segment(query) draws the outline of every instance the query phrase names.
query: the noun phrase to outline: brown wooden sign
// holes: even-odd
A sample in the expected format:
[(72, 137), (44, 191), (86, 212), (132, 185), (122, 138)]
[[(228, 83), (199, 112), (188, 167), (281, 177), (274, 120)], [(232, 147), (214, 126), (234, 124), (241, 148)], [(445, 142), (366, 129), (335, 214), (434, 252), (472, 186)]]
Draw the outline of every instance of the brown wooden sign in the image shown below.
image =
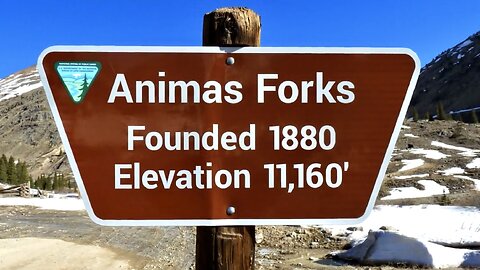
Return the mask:
[(373, 206), (420, 71), (418, 57), (409, 49), (345, 48), (229, 48), (207, 47), (50, 47), (39, 58), (38, 66), (53, 114), (77, 182), (92, 220), (103, 225), (233, 225), (353, 223), (365, 218)]

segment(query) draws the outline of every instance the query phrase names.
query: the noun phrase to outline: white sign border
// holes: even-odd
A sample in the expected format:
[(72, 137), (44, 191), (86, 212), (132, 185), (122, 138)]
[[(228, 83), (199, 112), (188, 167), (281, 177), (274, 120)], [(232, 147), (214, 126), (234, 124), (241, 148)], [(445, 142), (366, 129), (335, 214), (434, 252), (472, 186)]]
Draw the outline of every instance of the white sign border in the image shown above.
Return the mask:
[[(420, 61), (415, 52), (407, 48), (385, 48), (363, 47), (194, 47), (176, 46), (172, 47), (156, 46), (51, 46), (44, 50), (38, 58), (37, 66), (55, 122), (76, 181), (85, 205), (88, 214), (92, 221), (102, 226), (229, 226), (252, 225), (352, 225), (360, 223), (369, 216), (373, 208), (398, 137), (420, 73)], [(45, 56), (52, 52), (141, 52), (164, 53), (251, 53), (258, 53), (339, 54), (401, 54), (410, 56), (415, 63), (415, 67), (393, 132), (371, 195), (364, 214), (358, 218), (320, 219), (195, 219), (149, 220), (105, 220), (96, 216), (92, 208), (68, 139), (42, 64)]]

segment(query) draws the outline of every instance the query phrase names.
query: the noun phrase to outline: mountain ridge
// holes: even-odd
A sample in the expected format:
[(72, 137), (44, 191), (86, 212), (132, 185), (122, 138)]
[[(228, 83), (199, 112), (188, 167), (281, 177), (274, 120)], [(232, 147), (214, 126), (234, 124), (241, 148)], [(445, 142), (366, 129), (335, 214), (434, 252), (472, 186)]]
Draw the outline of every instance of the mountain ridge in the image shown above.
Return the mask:
[(409, 117), (412, 117), (414, 109), (422, 117), (427, 113), (432, 116), (437, 115), (437, 107), (442, 106), (447, 113), (450, 112), (454, 113), (460, 111), (467, 112), (480, 107), (480, 91), (477, 89), (480, 84), (480, 51), (480, 32), (477, 32), (451, 48), (441, 53), (422, 68), (410, 105)]
[(42, 174), (51, 174), (56, 171), (67, 174), (71, 174), (70, 170), (57, 129), (55, 125), (36, 67), (32, 66), (15, 73), (0, 80), (0, 130), (2, 131), (0, 135), (0, 154), (10, 155), (26, 162), (31, 174), (34, 179)]

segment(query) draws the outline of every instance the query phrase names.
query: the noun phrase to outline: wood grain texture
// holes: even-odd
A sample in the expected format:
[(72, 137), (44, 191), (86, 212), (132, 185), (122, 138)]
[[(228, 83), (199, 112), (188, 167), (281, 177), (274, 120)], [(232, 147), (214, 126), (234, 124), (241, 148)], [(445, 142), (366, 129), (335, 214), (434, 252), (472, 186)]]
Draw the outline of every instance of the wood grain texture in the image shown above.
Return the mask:
[[(223, 226), (221, 227), (197, 227), (196, 244), (196, 270), (249, 270), (254, 269), (255, 253), (255, 226)], [(256, 47), (260, 46), (260, 17), (252, 10), (245, 8), (221, 8), (206, 14), (205, 13), (203, 25), (203, 46), (233, 46), (238, 47), (249, 46)]]

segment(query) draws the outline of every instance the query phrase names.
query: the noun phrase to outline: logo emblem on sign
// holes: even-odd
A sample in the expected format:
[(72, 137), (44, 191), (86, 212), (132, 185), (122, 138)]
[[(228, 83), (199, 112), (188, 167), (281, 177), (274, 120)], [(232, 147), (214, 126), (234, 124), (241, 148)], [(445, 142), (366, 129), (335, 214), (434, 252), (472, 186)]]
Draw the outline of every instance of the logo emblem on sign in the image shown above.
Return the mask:
[(97, 75), (101, 69), (101, 64), (98, 62), (56, 62), (55, 65), (55, 69), (60, 77), (66, 89), (74, 103), (81, 103), (84, 99), (95, 79)]

